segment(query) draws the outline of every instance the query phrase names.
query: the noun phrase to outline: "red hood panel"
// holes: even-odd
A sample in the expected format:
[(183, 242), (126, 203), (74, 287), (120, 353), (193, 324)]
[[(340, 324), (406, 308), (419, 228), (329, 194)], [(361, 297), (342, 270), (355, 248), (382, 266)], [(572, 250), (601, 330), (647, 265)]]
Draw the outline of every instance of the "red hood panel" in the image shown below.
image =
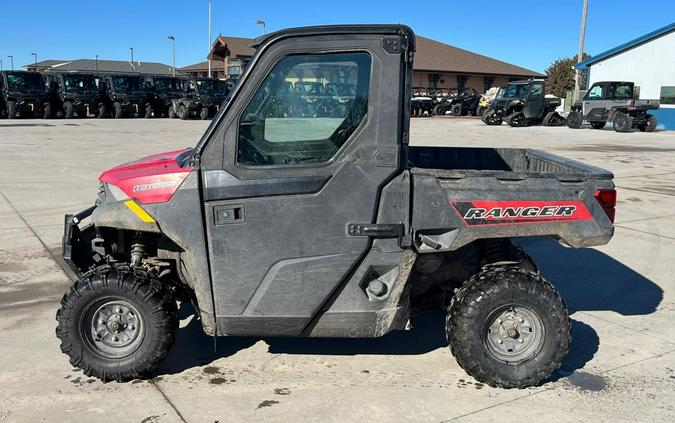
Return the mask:
[(99, 178), (103, 182), (115, 185), (131, 198), (145, 204), (159, 203), (168, 201), (179, 186), (187, 176), (191, 169), (180, 167), (175, 158), (189, 149), (183, 149), (165, 153), (148, 156), (139, 160), (117, 166), (103, 172)]

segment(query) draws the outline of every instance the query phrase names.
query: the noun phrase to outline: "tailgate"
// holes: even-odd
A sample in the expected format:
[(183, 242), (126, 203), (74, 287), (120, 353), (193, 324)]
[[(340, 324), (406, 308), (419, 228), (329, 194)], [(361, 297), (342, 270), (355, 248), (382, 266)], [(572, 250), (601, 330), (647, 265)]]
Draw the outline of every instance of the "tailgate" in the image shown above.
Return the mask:
[(513, 170), (448, 170), (411, 168), (413, 199), (411, 224), (416, 245), (419, 251), (436, 251), (453, 250), (478, 239), (535, 236), (551, 236), (570, 246), (583, 247), (606, 244), (613, 235), (613, 219), (615, 195), (611, 172), (543, 152), (528, 150), (520, 150), (523, 154), (519, 164), (511, 163)]

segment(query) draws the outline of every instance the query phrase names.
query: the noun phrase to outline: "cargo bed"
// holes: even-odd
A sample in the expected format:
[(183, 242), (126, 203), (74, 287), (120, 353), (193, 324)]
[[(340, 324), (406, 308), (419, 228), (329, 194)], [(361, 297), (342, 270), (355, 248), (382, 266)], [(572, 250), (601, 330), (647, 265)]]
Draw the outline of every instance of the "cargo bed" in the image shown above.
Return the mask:
[(412, 180), (412, 225), (416, 246), (421, 251), (435, 251), (454, 250), (476, 239), (549, 235), (570, 246), (578, 247), (605, 244), (613, 234), (612, 222), (614, 210), (612, 201), (600, 202), (614, 195), (613, 175), (609, 171), (541, 151), (528, 149), (463, 148), (444, 147), (409, 147), (408, 164)]

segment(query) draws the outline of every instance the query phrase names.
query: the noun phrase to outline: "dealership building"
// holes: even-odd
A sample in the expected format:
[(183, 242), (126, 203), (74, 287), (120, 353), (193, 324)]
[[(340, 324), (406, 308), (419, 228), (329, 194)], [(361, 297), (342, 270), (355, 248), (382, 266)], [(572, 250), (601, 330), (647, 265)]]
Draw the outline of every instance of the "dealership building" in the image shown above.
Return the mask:
[[(513, 80), (524, 79), (532, 77), (545, 77), (544, 74), (446, 44), (417, 35), (413, 87), (456, 89), (473, 88), (482, 93), (494, 86), (502, 86)], [(213, 44), (208, 56), (211, 64), (212, 75), (224, 79), (237, 77), (241, 74), (242, 66), (254, 55), (254, 49), (250, 47), (254, 40), (246, 38), (219, 36)], [(180, 71), (196, 76), (207, 76), (209, 61), (199, 63), (181, 68)]]
[(675, 22), (664, 27), (596, 55), (576, 65), (577, 70), (587, 73), (588, 86), (600, 81), (629, 81), (635, 83), (637, 94), (640, 99), (660, 99), (660, 110), (651, 112), (657, 119), (659, 129), (675, 129)]

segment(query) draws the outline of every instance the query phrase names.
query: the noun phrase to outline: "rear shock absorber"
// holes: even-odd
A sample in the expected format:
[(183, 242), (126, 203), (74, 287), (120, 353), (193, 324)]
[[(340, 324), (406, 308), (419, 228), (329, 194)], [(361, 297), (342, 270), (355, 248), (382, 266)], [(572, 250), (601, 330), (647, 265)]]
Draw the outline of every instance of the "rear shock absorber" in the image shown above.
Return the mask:
[(130, 255), (131, 257), (130, 263), (132, 267), (141, 267), (143, 258), (146, 256), (146, 247), (144, 243), (142, 243), (142, 239), (136, 237), (131, 245)]

